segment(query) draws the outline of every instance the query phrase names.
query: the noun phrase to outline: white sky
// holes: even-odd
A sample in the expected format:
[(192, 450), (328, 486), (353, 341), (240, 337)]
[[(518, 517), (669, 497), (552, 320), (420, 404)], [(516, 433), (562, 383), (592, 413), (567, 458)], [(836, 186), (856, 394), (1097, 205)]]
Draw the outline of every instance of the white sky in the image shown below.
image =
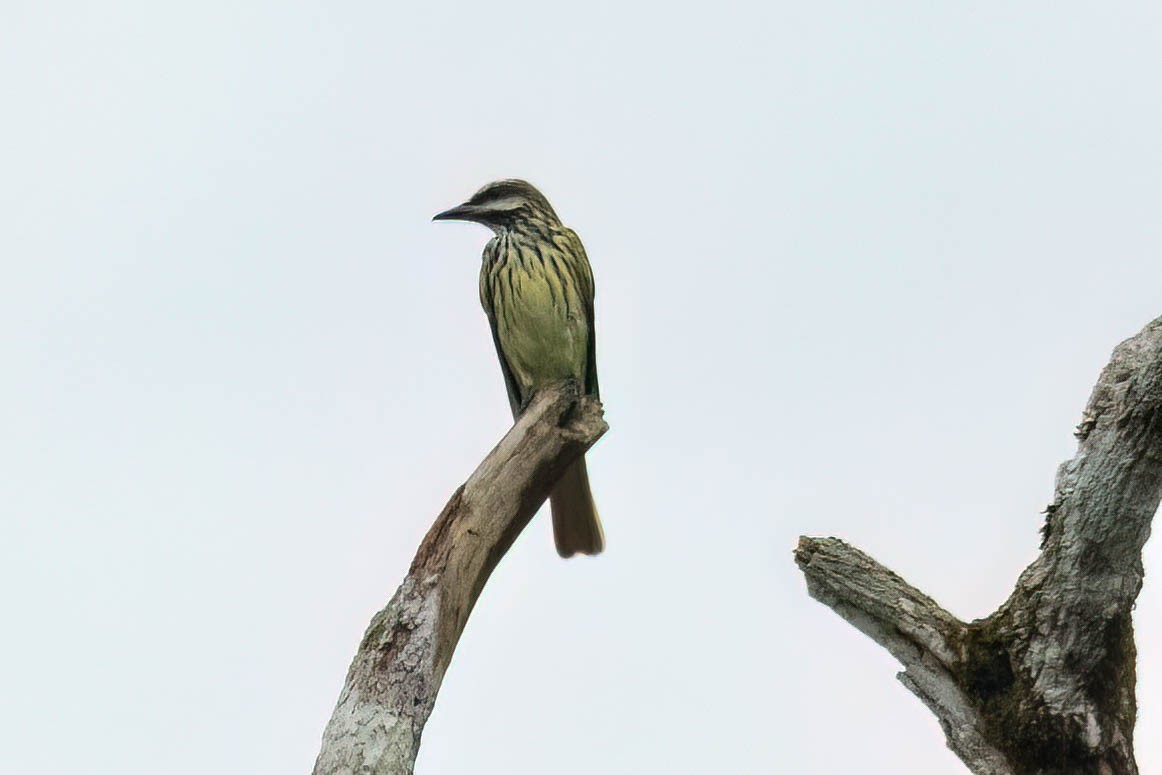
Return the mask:
[[(1073, 454), (1072, 428), (1112, 347), (1162, 312), (1162, 7), (1157, 3), (657, 3), (27, 2), (0, 4), (2, 283), (0, 287), (0, 532), (0, 766), (5, 772), (258, 775), (308, 772), (351, 656), (371, 614), (390, 597), (434, 514), (510, 424), (504, 390), (475, 286), (484, 229), (428, 221), (490, 179), (520, 175), (537, 183), (586, 242), (596, 275), (600, 376), (611, 431), (589, 457), (610, 548), (599, 560), (561, 562), (539, 517), (504, 560), (474, 612), (424, 737), (419, 773), (963, 773), (929, 712), (898, 683), (888, 654), (808, 597), (790, 554), (799, 533), (843, 535), (966, 618), (993, 611), (1034, 554), (1057, 463)], [(1138, 606), (1141, 770), (1162, 771), (1162, 627), (1162, 587), (1151, 574)], [(1147, 548), (1147, 570), (1162, 566), (1158, 542)]]

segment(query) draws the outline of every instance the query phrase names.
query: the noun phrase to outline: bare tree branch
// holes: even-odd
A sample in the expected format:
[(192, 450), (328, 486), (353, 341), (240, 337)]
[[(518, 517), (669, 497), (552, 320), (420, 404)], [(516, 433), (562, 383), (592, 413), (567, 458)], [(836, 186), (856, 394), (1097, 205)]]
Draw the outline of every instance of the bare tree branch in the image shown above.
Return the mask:
[(959, 660), (958, 645), (963, 642), (966, 626), (928, 597), (864, 553), (836, 538), (801, 537), (794, 557), (805, 575), (810, 595), (831, 608), (851, 624), (885, 648), (906, 667), (897, 677), (936, 714), (946, 733), (950, 747), (959, 755), (989, 762), (991, 768), (978, 771), (998, 775), (1009, 772), (1004, 758), (978, 731), (982, 725), (976, 708), (956, 683), (954, 672)]
[(1021, 575), (1010, 598), (988, 618), (964, 624), (873, 559), (837, 539), (801, 538), (795, 557), (808, 582), (808, 592), (888, 649), (906, 668), (899, 678), (937, 714), (951, 747), (974, 773), (997, 775), (1137, 775), (1133, 752), (1135, 657), (1130, 611), (1143, 583), (1141, 553), (1162, 493), (1162, 321), (1161, 317), (1115, 349), (1094, 390), (1078, 430), (1078, 454), (1059, 468), (1054, 502), (1048, 509), (1041, 554)]
[(510, 431), (451, 498), (421, 544), (406, 577), (389, 604), (373, 617), (351, 666), (336, 708), (325, 732), (313, 775), (404, 775), (412, 773), (422, 731), (431, 711), (442, 679), (470, 613), (491, 572), (543, 502), (561, 473), (607, 431), (599, 401), (581, 395), (575, 382), (540, 391)]

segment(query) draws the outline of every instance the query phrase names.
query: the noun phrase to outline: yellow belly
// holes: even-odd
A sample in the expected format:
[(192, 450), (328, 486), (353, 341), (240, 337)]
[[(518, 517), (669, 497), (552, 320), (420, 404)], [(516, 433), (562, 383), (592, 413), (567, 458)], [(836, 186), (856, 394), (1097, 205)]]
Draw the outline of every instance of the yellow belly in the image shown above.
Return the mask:
[(544, 275), (515, 269), (513, 273), (512, 294), (507, 294), (503, 303), (504, 313), (498, 315), (498, 338), (522, 395), (527, 397), (541, 387), (568, 378), (584, 380), (587, 353), (588, 331), (580, 300), (575, 295), (569, 299), (568, 312), (559, 291), (552, 289)]

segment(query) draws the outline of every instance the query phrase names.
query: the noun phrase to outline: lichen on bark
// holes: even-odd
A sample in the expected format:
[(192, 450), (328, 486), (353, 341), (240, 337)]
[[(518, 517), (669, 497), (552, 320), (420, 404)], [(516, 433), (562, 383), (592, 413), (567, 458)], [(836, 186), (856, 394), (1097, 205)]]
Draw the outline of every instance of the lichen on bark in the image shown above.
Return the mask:
[[(974, 773), (989, 775), (1136, 775), (1132, 733), (1136, 716), (1132, 607), (1143, 582), (1141, 554), (1162, 494), (1162, 321), (1160, 317), (1117, 347), (1098, 380), (1077, 429), (1078, 453), (1058, 468), (1053, 502), (1046, 510), (1040, 556), (1021, 574), (1009, 599), (987, 618), (964, 624), (863, 553), (836, 539), (801, 538), (796, 558), (807, 579), (808, 591), (886, 647), (906, 665), (900, 679), (937, 714), (951, 747)], [(915, 638), (919, 619), (940, 632), (940, 639)], [(941, 669), (924, 669), (934, 661)], [(923, 686), (912, 674), (925, 676)]]

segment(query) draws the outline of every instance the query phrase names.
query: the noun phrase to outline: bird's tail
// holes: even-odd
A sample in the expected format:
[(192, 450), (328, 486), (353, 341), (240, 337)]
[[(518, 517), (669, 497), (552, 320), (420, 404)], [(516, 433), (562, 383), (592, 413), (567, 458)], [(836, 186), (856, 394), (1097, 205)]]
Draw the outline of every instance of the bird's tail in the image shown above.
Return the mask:
[(566, 470), (551, 492), (550, 499), (555, 542), (558, 553), (565, 559), (577, 553), (592, 555), (600, 553), (604, 547), (604, 535), (591, 493), (584, 456)]

